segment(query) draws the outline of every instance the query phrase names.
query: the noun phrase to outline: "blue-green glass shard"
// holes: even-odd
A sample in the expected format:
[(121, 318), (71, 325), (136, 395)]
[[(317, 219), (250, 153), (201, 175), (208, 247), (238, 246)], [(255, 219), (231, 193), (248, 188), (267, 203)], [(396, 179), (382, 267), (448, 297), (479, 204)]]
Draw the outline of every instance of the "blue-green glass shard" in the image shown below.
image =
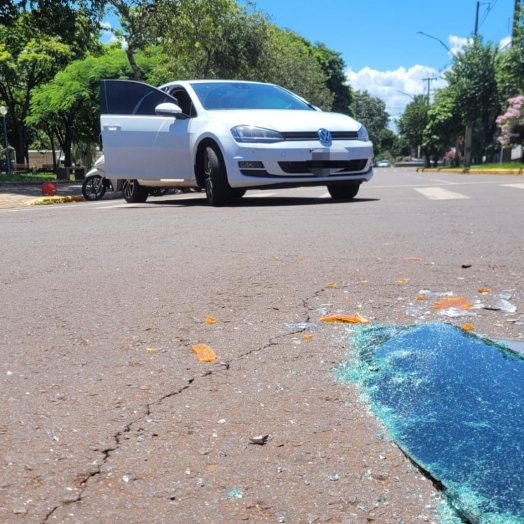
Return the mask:
[(486, 524), (524, 524), (524, 355), (509, 349), (507, 345), (490, 341), (451, 325), (439, 323), (416, 326), (370, 326), (353, 329), (350, 346), (350, 362), (338, 369), (341, 379), (357, 381), (364, 386), (372, 406), (399, 445), (410, 457), (444, 486), (448, 500), (461, 516), (473, 523)]

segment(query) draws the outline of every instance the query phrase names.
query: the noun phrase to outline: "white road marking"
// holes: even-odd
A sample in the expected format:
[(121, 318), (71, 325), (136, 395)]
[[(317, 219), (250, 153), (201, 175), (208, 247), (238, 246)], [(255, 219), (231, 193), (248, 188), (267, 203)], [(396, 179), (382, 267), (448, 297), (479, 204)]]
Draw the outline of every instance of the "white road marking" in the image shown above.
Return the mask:
[(432, 178), (431, 180), (432, 182), (436, 182), (445, 185), (460, 185), (460, 183), (458, 182), (450, 182), (445, 180), (437, 179)]
[(517, 188), (524, 189), (524, 183), (517, 183), (515, 184), (502, 184), (502, 188), (503, 187)]
[(455, 192), (449, 191), (445, 189), (437, 187), (427, 187), (425, 188), (413, 188), (418, 192), (427, 198), (431, 200), (440, 200), (463, 199), (467, 199), (470, 197)]

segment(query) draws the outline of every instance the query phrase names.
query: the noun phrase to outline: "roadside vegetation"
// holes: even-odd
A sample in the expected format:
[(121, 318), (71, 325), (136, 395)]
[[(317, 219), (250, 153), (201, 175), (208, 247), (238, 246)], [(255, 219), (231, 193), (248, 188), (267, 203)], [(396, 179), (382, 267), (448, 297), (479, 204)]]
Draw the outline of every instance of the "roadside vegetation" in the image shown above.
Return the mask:
[[(5, 0), (0, 8), (0, 105), (5, 106), (9, 145), (14, 148), (12, 163), (27, 163), (29, 150), (50, 150), (62, 153), (65, 167), (74, 163), (90, 167), (100, 149), (99, 102), (99, 83), (101, 79), (113, 78), (139, 80), (155, 85), (175, 79), (204, 78), (244, 79), (276, 83), (297, 93), (322, 109), (351, 115), (366, 126), (374, 145), (376, 160), (410, 158), (420, 149), (428, 164), (444, 157), (450, 165), (464, 164), (464, 138), (466, 126), (470, 127), (472, 136), (471, 163), (492, 162), (503, 154), (501, 147), (522, 143), (524, 86), (524, 14), (520, 19), (512, 46), (504, 51), (477, 38), (456, 55), (451, 69), (445, 73), (449, 86), (436, 92), (433, 103), (423, 94), (414, 98), (398, 122), (398, 134), (389, 129), (390, 118), (383, 101), (364, 91), (353, 91), (345, 75), (348, 66), (339, 53), (320, 42), (311, 42), (297, 33), (278, 27), (269, 16), (251, 1), (221, 0), (74, 0), (21, 2)], [(120, 27), (114, 28), (102, 22), (110, 12), (118, 18)], [(0, 172), (6, 172), (5, 150), (0, 155)], [(101, 36), (111, 34), (111, 44), (102, 44)], [(11, 175), (13, 180), (34, 175)]]
[[(512, 146), (524, 146), (524, 7), (522, 5), (515, 29), (515, 35), (510, 46), (504, 51), (492, 42), (484, 43), (480, 36), (473, 38), (463, 49), (454, 56), (452, 67), (443, 74), (448, 83), (445, 88), (437, 90), (432, 102), (424, 95), (416, 96), (406, 109), (398, 122), (399, 133), (409, 144), (413, 151), (420, 149), (428, 165), (436, 165), (438, 159), (444, 159), (449, 166), (467, 166), (494, 163), (499, 169), (504, 165), (515, 169), (515, 164), (510, 163)], [(471, 137), (468, 147), (468, 132)]]

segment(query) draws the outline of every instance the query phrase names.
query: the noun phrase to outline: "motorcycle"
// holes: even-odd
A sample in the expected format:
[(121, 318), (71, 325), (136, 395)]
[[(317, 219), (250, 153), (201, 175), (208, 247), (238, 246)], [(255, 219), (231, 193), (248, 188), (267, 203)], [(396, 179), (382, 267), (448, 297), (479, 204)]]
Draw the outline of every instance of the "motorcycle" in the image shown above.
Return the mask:
[[(102, 155), (95, 163), (93, 168), (86, 175), (82, 187), (82, 193), (86, 201), (93, 201), (100, 200), (105, 195), (106, 191), (125, 191), (125, 186), (128, 181), (120, 179), (110, 179), (106, 178), (105, 167), (105, 159)], [(152, 187), (148, 189), (149, 195), (155, 197), (161, 197), (171, 192), (176, 193), (192, 191), (189, 188), (178, 189), (174, 189), (159, 187)], [(202, 191), (199, 187), (193, 191)]]
[(95, 163), (93, 168), (86, 175), (82, 185), (82, 193), (86, 201), (93, 201), (100, 200), (105, 194), (107, 190), (112, 191), (122, 191), (122, 180), (116, 179), (110, 179), (106, 178), (105, 169), (105, 160), (103, 155)]

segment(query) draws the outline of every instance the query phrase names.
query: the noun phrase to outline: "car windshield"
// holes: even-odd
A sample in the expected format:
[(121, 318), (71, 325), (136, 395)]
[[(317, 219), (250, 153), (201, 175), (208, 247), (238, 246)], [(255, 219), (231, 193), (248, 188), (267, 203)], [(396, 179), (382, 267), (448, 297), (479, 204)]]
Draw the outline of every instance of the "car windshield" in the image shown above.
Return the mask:
[(271, 109), (298, 110), (314, 110), (308, 104), (289, 92), (274, 85), (237, 82), (205, 82), (191, 84), (204, 108), (208, 110)]

